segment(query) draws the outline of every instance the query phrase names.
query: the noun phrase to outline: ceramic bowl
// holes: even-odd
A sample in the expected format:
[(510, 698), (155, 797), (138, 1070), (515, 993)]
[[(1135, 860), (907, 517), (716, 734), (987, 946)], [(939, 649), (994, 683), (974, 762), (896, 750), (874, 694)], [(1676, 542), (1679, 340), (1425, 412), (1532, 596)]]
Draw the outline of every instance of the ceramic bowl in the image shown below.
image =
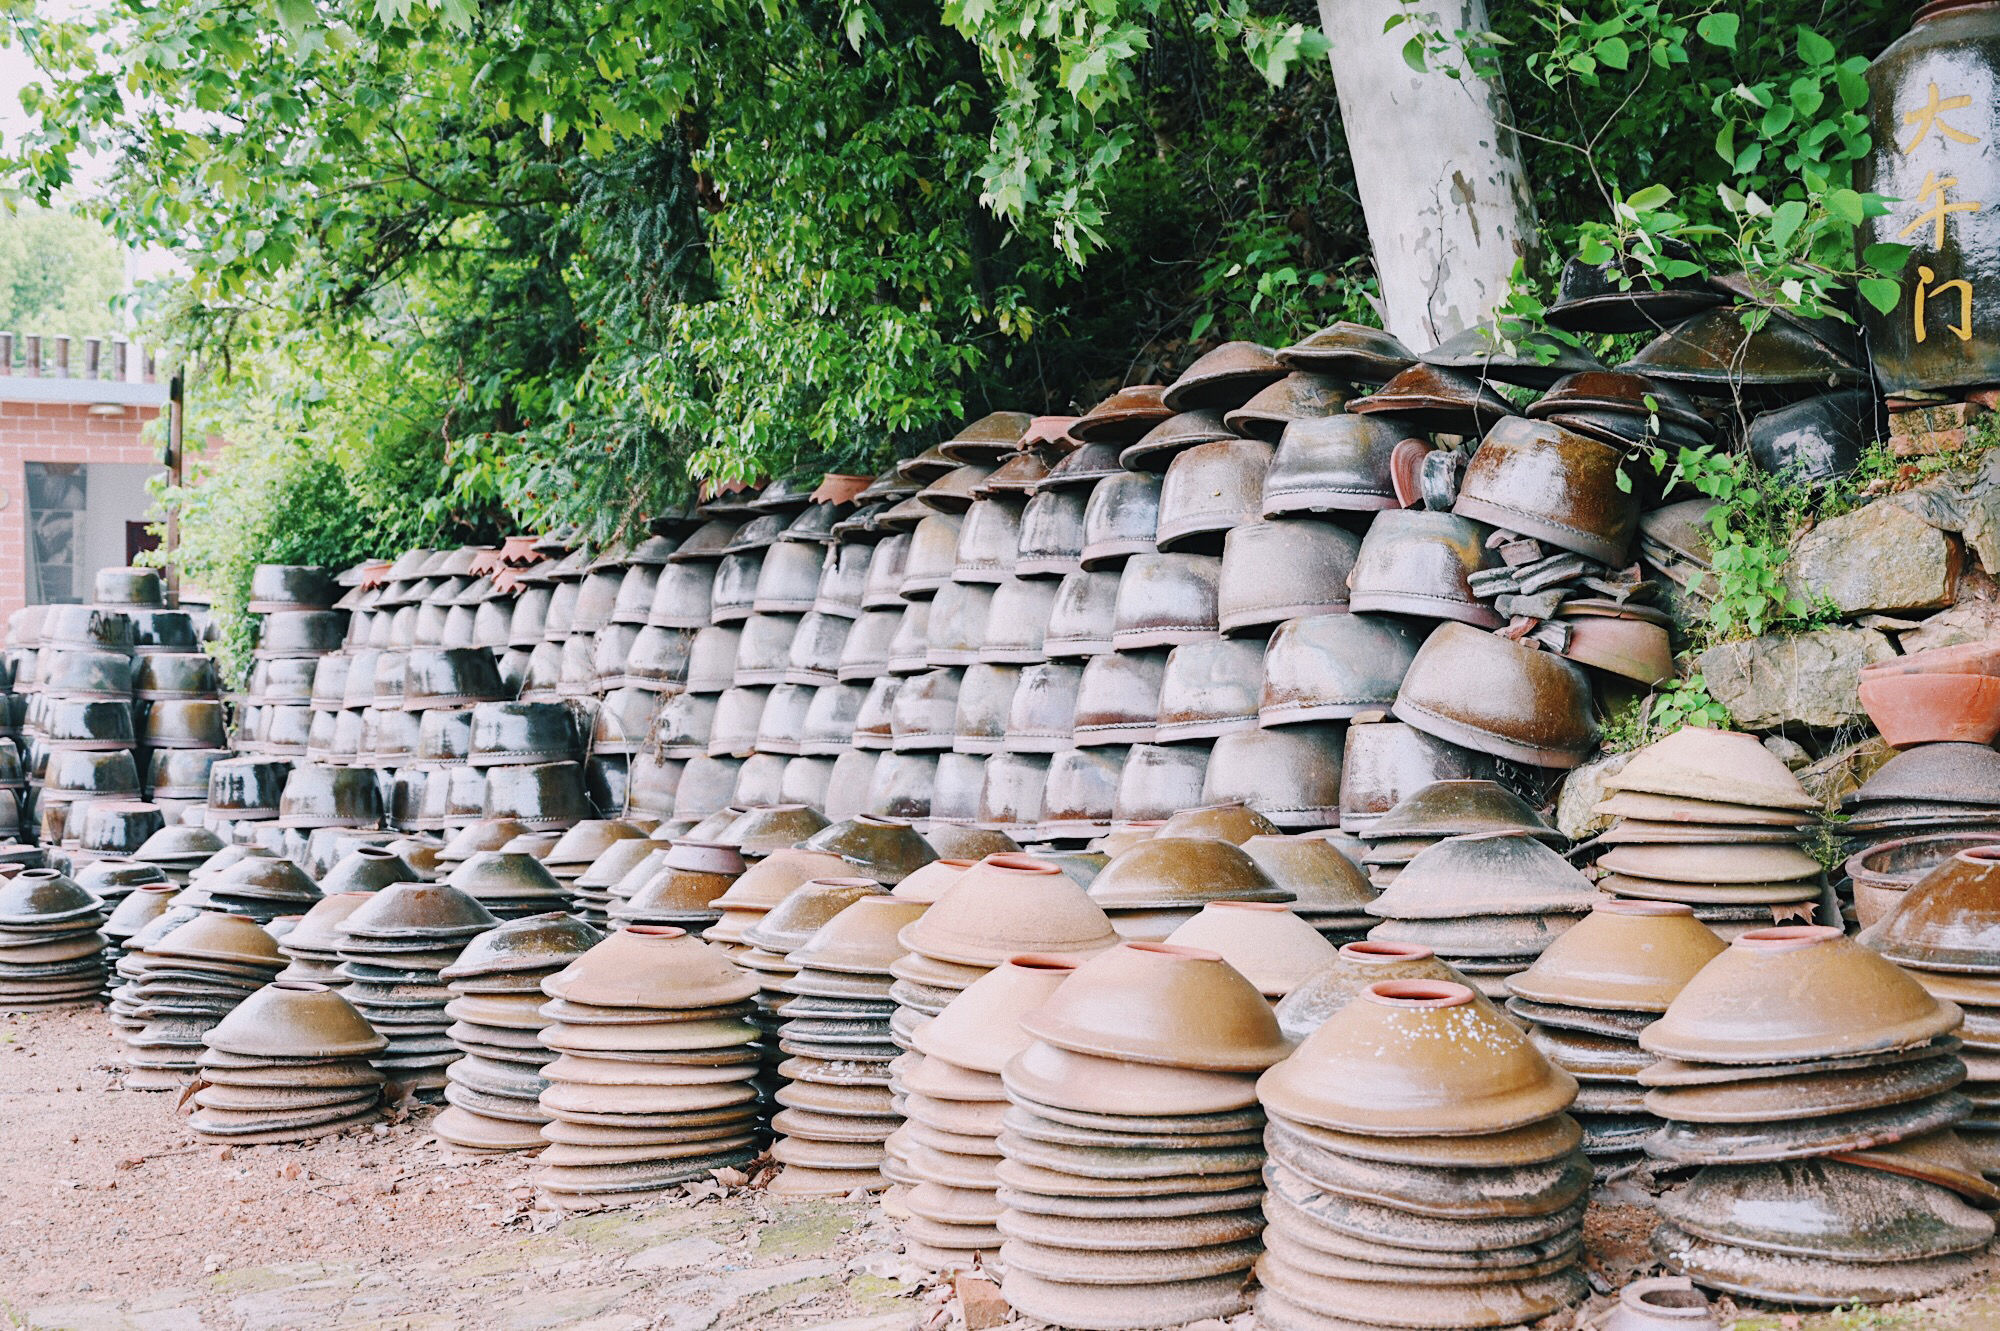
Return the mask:
[(1226, 537), (1218, 588), (1219, 626), (1225, 634), (1251, 633), (1293, 618), (1333, 613), (1349, 607), (1349, 579), (1362, 542), (1352, 533), (1328, 521), (1294, 518), (1247, 522), (1232, 529)]
[[(1569, 768), (1578, 765), (1594, 749), (1599, 735), (1591, 687), (1581, 668), (1564, 659), (1455, 622), (1445, 622), (1426, 639), (1405, 674), (1394, 708), (1396, 718), (1439, 738), (1502, 758), (1546, 767)], [(1468, 694), (1461, 681), (1482, 680), (1482, 689)]]

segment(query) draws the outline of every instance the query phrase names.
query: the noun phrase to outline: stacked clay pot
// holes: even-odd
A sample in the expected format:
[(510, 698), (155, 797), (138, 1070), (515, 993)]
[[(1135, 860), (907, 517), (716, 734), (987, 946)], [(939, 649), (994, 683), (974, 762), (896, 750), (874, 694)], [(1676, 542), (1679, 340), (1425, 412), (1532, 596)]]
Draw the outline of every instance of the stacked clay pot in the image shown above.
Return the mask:
[(469, 941), (500, 922), (477, 901), (445, 883), (398, 882), (380, 890), (338, 924), (340, 972), (347, 982), (343, 994), (390, 1043), (373, 1061), (387, 1077), (422, 1097), (435, 1098), (446, 1088), (445, 1069), (460, 1053), (447, 1032), (451, 1024), (444, 1009), (452, 996), (440, 973), (456, 959)]
[(169, 911), (137, 936), (117, 970), (127, 981), (114, 992), (112, 1020), (124, 1030), (128, 1089), (174, 1090), (196, 1071), (204, 1035), (248, 996), (272, 980), (284, 964), (275, 942), (254, 920), (244, 916), (199, 912), (168, 929), (176, 914)]
[(106, 985), (105, 935), (99, 931), (108, 923), (103, 901), (73, 880), (50, 869), (27, 869), (0, 883), (0, 1011), (94, 1001)]
[(538, 1101), (547, 1084), (540, 1070), (556, 1056), (539, 1039), (549, 1019), (541, 1015), (543, 982), (601, 941), (604, 936), (588, 924), (558, 911), (511, 920), (474, 937), (439, 976), (449, 984), (452, 997), (444, 1012), (454, 1022), (446, 1032), (461, 1055), (446, 1068), (445, 1108), (432, 1123), (432, 1131), (450, 1154), (478, 1155), (541, 1149), (540, 1126), (549, 1120)]
[(206, 1033), (189, 1123), (197, 1138), (233, 1146), (306, 1140), (370, 1123), (378, 1118), (384, 1076), (368, 1061), (388, 1044), (339, 993), (318, 984), (279, 980), (256, 991)]
[(1409, 794), (1358, 833), (1365, 847), (1360, 860), (1374, 886), (1385, 889), (1418, 853), (1446, 837), (1505, 831), (1523, 832), (1552, 845), (1561, 845), (1562, 836), (1519, 796), (1494, 781), (1479, 779), (1451, 779), (1430, 783)]
[[(248, 855), (191, 883), (178, 899), (178, 904), (199, 909), (245, 915), (265, 925), (281, 916), (300, 915), (323, 898), (321, 888), (293, 861), (266, 854)], [(337, 893), (343, 889), (336, 882), (331, 889)]]
[(570, 900), (561, 883), (531, 852), (511, 850), (478, 850), (454, 865), (442, 881), (473, 899), (499, 920), (510, 920), (565, 910)]
[(1448, 837), (1419, 852), (1367, 908), (1384, 921), (1369, 933), (1370, 940), (1429, 947), (1465, 975), (1488, 997), (1505, 997), (1505, 977), (1525, 969), (1546, 947), (1589, 912), (1601, 897), (1587, 878), (1532, 833), (1510, 830)]
[(711, 906), (720, 909), (720, 917), (702, 933), (703, 940), (736, 958), (751, 951), (743, 932), (784, 901), (795, 889), (814, 878), (834, 878), (847, 876), (847, 861), (831, 853), (793, 849), (774, 852), (746, 869)]
[(1296, 1046), (1371, 985), (1392, 980), (1428, 980), (1470, 985), (1469, 980), (1426, 947), (1361, 940), (1339, 946), (1333, 960), (1312, 977), (1295, 987), (1273, 1007), (1283, 1032)]
[(1259, 989), (1274, 1006), (1293, 991), (1325, 971), (1338, 958), (1337, 948), (1283, 902), (1215, 901), (1175, 929), (1165, 941), (1181, 946), (1215, 952)]
[(626, 1205), (655, 1198), (665, 1190), (723, 1167), (745, 1165), (757, 1152), (759, 1029), (747, 1020), (756, 985), (720, 952), (677, 929), (640, 926), (612, 934), (544, 982), (543, 1045), (559, 1055), (541, 1070), (549, 1083), (539, 1101), (549, 1120), (541, 1129), (548, 1144), (537, 1159), (533, 1180), (542, 1198), (558, 1208), (576, 1210)]
[[(746, 871), (746, 860), (734, 846), (683, 839), (668, 844), (654, 869), (611, 909), (613, 927), (627, 927), (633, 924), (679, 927), (697, 935), (720, 922), (722, 911), (719, 901)], [(623, 880), (617, 890), (624, 891)]]
[(1973, 1105), (1972, 1115), (1955, 1127), (1988, 1177), (2000, 1178), (2000, 849), (1990, 845), (1960, 850), (1905, 893), (1883, 921), (1859, 939), (1908, 972), (1935, 998), (1958, 1006), (1965, 1020), (1956, 1033), (1962, 1044), (1959, 1054), (1969, 1074), (1957, 1091)]
[(1247, 1275), (1260, 1253), (1263, 1147), (1255, 1078), (1289, 1052), (1270, 1008), (1256, 988), (1213, 953), (1161, 943), (1127, 942), (1084, 963), (1020, 1026), (1034, 1041), (1007, 1062), (1002, 1075), (1009, 1102), (998, 1141), (1002, 1293), (1019, 1313), (1054, 1324), (1082, 1328), (1147, 1328), (1231, 1315), (1244, 1308)]
[(1591, 1176), (1576, 1122), (1564, 1112), (1577, 1090), (1574, 1079), (1549, 1063), (1506, 1017), (1468, 986), (1443, 980), (1405, 979), (1370, 983), (1257, 1083), (1269, 1119), (1265, 1251), (1258, 1265), (1260, 1324), (1276, 1331), (1315, 1331), (1328, 1325), (1441, 1329), (1527, 1324), (1578, 1302), (1590, 1292), (1581, 1270), (1583, 1213)]
[(1278, 887), (1292, 895), (1291, 910), (1336, 946), (1363, 938), (1376, 921), (1365, 909), (1377, 892), (1360, 867), (1323, 835), (1259, 835), (1241, 841), (1241, 848)]
[(1892, 963), (1824, 926), (1783, 926), (1745, 932), (1690, 980), (1665, 1013), (1639, 1036), (1642, 1048), (1657, 1059), (1640, 1073), (1648, 1110), (1667, 1122), (1646, 1144), (1651, 1155), (1676, 1164), (1705, 1166), (1687, 1186), (1660, 1199), (1654, 1250), (1671, 1269), (1708, 1288), (1805, 1307), (1884, 1302), (1928, 1296), (1971, 1278), (1994, 1231), (1989, 1209), (2000, 1197), (1952, 1129), (1972, 1111), (1957, 1089), (1966, 1075), (1954, 1035), (1962, 1014)]
[(104, 937), (104, 979), (101, 994), (108, 1003), (121, 981), (116, 968), (138, 935), (168, 912), (180, 889), (176, 884), (161, 882), (140, 885), (124, 896), (110, 913), (101, 930)]
[(1682, 902), (1693, 907), (1696, 916), (1725, 937), (1789, 918), (1813, 919), (1827, 890), (1819, 863), (1802, 846), (1815, 824), (1815, 802), (1784, 763), (1749, 735), (1688, 727), (1634, 753), (1622, 769), (1602, 783), (1610, 795), (1594, 811), (1615, 816), (1613, 826), (1596, 840), (1600, 889), (1621, 897)]
[(1008, 1102), (1000, 1071), (1030, 1043), (1019, 1019), (1042, 1005), (1077, 966), (1075, 958), (1027, 955), (1014, 957), (980, 978), (914, 1033), (906, 1072), (899, 1073), (900, 1111), (907, 1121), (898, 1132), (901, 1167), (914, 1184), (902, 1199), (899, 1226), (908, 1258), (933, 1269), (946, 1270), (993, 1263), (999, 1247), (998, 1140)]
[(1161, 941), (1213, 901), (1286, 902), (1290, 895), (1270, 878), (1248, 853), (1230, 841), (1205, 835), (1170, 836), (1171, 822), (1161, 832), (1120, 852), (1090, 881), (1090, 897), (1106, 912), (1123, 939)]
[[(1898, 752), (1841, 801), (1846, 819), (1840, 829), (1856, 848), (1846, 868), (1853, 885), (1856, 916), (1864, 928), (1883, 916), (1898, 895), (1961, 847), (2000, 841), (2000, 753), (1988, 744), (1959, 741), (1921, 744)], [(1902, 656), (1884, 664), (1892, 666), (1912, 658)]]
[(579, 888), (578, 881), (608, 849), (625, 840), (644, 840), (647, 831), (636, 823), (622, 819), (587, 819), (567, 828), (540, 859), (542, 864), (561, 884), (574, 910), (587, 922), (601, 929), (606, 922), (604, 903), (586, 888)]
[(371, 892), (350, 890), (323, 897), (312, 905), (279, 940), (279, 949), (289, 962), (277, 978), (288, 982), (313, 983), (337, 990), (344, 988), (348, 980), (341, 970), (339, 924), (371, 898)]
[(1553, 942), (1526, 971), (1507, 977), (1508, 1011), (1528, 1025), (1530, 1039), (1550, 1061), (1576, 1078), (1580, 1086), (1572, 1112), (1583, 1128), (1583, 1149), (1602, 1176), (1639, 1160), (1644, 1142), (1661, 1124), (1645, 1110), (1640, 1074), (1653, 1058), (1639, 1047), (1639, 1035), (1667, 1008), (1690, 979), (1727, 945), (1680, 903), (1620, 900), (1601, 902), (1586, 918)]
[(887, 1138), (902, 1124), (891, 1098), (889, 1065), (899, 1052), (891, 1037), (890, 964), (903, 954), (896, 935), (926, 910), (926, 904), (870, 892), (857, 897), (786, 955), (795, 970), (779, 987), (793, 997), (780, 1008), (779, 1050), (787, 1056), (778, 1071), (787, 1080), (775, 1095), (781, 1107), (770, 1126), (778, 1136), (771, 1155), (784, 1167), (768, 1190), (779, 1196), (829, 1196), (885, 1185), (881, 1172)]

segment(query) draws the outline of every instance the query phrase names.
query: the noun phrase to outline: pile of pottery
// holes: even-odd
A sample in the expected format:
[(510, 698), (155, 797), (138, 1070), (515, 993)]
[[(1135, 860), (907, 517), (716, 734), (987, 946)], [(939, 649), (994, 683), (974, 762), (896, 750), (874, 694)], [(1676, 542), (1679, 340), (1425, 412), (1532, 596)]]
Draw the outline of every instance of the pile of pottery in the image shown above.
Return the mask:
[(1290, 1052), (1268, 1004), (1254, 986), (1213, 953), (1161, 943), (1124, 943), (1080, 965), (1043, 1005), (1020, 1016), (1020, 1027), (1033, 1041), (1005, 1063), (1002, 1078), (1009, 1102), (998, 1139), (1002, 1293), (1017, 1312), (1041, 1321), (1078, 1328), (1147, 1328), (1231, 1315), (1245, 1307), (1247, 1275), (1260, 1253), (1263, 1145), (1256, 1076)]
[(1920, 651), (1862, 667), (1859, 688), (1861, 703), (1886, 743), (1906, 753), (1933, 744), (1956, 743), (1991, 746), (2000, 735), (2000, 645), (1990, 641)]
[(528, 850), (477, 850), (453, 866), (442, 881), (475, 900), (498, 919), (509, 920), (569, 909), (570, 895), (556, 877)]
[(104, 956), (106, 915), (103, 901), (73, 880), (51, 869), (26, 869), (0, 883), (0, 1011), (49, 1006), (94, 1000), (107, 983)]
[(1696, 916), (1726, 938), (1788, 918), (1807, 919), (1829, 909), (1829, 891), (1819, 862), (1802, 847), (1816, 823), (1816, 803), (1785, 764), (1750, 735), (1687, 726), (1638, 751), (1602, 784), (1610, 794), (1594, 811), (1615, 816), (1614, 825), (1595, 840), (1599, 888), (1617, 897), (1678, 902), (1692, 906)]
[[(889, 1064), (900, 1052), (890, 1036), (892, 965), (903, 953), (897, 934), (925, 912), (927, 904), (878, 893), (860, 895), (786, 955), (794, 971), (779, 987), (793, 997), (779, 1009), (778, 1047), (787, 1057), (778, 1069), (786, 1082), (775, 1094), (781, 1108), (770, 1124), (778, 1139), (771, 1154), (784, 1168), (768, 1189), (780, 1196), (844, 1195), (855, 1189), (881, 1186), (887, 1139), (903, 1122), (891, 1101)], [(775, 932), (761, 925), (752, 933), (775, 939)]]
[(1973, 1105), (1971, 1116), (1955, 1127), (1984, 1173), (2000, 1177), (2000, 849), (1989, 844), (1962, 848), (1911, 887), (1878, 924), (1864, 932), (1859, 939), (1912, 975), (1934, 998), (1957, 1006), (1964, 1022), (1956, 1031), (1968, 1077), (1956, 1090)]
[(1290, 894), (1276, 884), (1244, 849), (1229, 841), (1203, 835), (1175, 836), (1170, 822), (1159, 834), (1121, 850), (1092, 880), (1088, 891), (1123, 938), (1159, 941), (1193, 918), (1209, 903), (1220, 901), (1278, 903), (1287, 901)]
[(339, 924), (371, 898), (372, 893), (365, 891), (348, 891), (325, 896), (312, 904), (278, 940), (279, 949), (289, 962), (276, 978), (288, 982), (319, 984), (338, 991), (350, 981), (341, 969)]
[(1839, 829), (1856, 848), (1845, 866), (1857, 918), (1864, 928), (1887, 914), (1905, 891), (1961, 849), (2000, 841), (2000, 753), (1985, 745), (1960, 740), (1916, 745), (1894, 755), (1841, 802), (1846, 819)]
[(461, 1053), (448, 1034), (451, 1022), (445, 1011), (452, 995), (441, 975), (472, 939), (500, 922), (477, 901), (445, 883), (396, 882), (373, 894), (336, 925), (343, 994), (388, 1041), (388, 1047), (372, 1059), (389, 1079), (421, 1096), (436, 1097), (446, 1086), (445, 1069)]
[[(134, 700), (134, 668), (141, 628), (187, 639), (183, 650), (194, 651), (192, 621), (183, 613), (166, 611), (159, 575), (149, 570), (111, 568), (99, 571), (92, 605), (51, 605), (43, 609), (29, 704), (22, 728), (28, 776), (41, 780), (34, 806), (35, 828), (16, 820), (21, 831), (48, 843), (79, 844), (84, 830), (83, 810), (100, 801), (134, 804), (142, 797), (140, 727)], [(131, 844), (105, 844), (103, 853), (126, 855), (136, 850), (151, 829), (130, 826)]]
[(757, 986), (721, 953), (677, 929), (640, 926), (612, 934), (542, 983), (547, 997), (542, 1043), (559, 1056), (540, 1070), (549, 1083), (539, 1101), (549, 1120), (540, 1130), (548, 1144), (537, 1159), (533, 1179), (542, 1198), (563, 1209), (588, 1209), (642, 1202), (719, 1168), (746, 1164), (757, 1152), (759, 1029), (746, 1019)]
[(550, 1018), (541, 1015), (543, 982), (604, 939), (596, 929), (559, 911), (513, 919), (475, 937), (440, 974), (453, 995), (444, 1012), (453, 1022), (446, 1033), (463, 1056), (446, 1067), (445, 1107), (431, 1124), (433, 1132), (450, 1153), (480, 1155), (541, 1148), (540, 1127), (550, 1120), (538, 1101), (547, 1084), (540, 1070), (556, 1056), (539, 1038)]
[(936, 1017), (917, 1027), (899, 1074), (899, 1109), (907, 1121), (898, 1131), (901, 1165), (914, 1184), (902, 1198), (899, 1228), (910, 1260), (940, 1271), (993, 1263), (999, 1247), (998, 1140), (1009, 1101), (1000, 1075), (1007, 1062), (1032, 1042), (1020, 1026), (1021, 1017), (1043, 1005), (1078, 964), (1074, 958), (1030, 955), (1012, 958), (974, 982)]
[(596, 908), (597, 902), (580, 897), (576, 884), (604, 852), (620, 841), (645, 839), (646, 829), (630, 821), (619, 819), (585, 819), (567, 828), (539, 858), (540, 862), (560, 883), (573, 908), (589, 923), (602, 927), (606, 917)]
[(1578, 1088), (1573, 1078), (1549, 1062), (1517, 1027), (1468, 986), (1445, 980), (1412, 978), (1372, 982), (1330, 1016), (1284, 1061), (1260, 1078), (1256, 1089), (1268, 1114), (1264, 1254), (1257, 1266), (1259, 1323), (1279, 1331), (1313, 1331), (1326, 1326), (1493, 1327), (1530, 1323), (1579, 1302), (1590, 1292), (1582, 1271), (1582, 1220), (1592, 1176), (1577, 1123), (1565, 1112)]
[[(642, 924), (682, 928), (697, 935), (720, 923), (724, 911), (720, 901), (745, 874), (748, 866), (742, 853), (734, 846), (683, 839), (668, 843), (650, 840), (639, 844), (649, 847), (644, 864), (620, 880), (606, 901), (614, 927)], [(623, 841), (606, 854), (608, 859), (635, 843)], [(836, 861), (829, 872), (841, 873)]]
[[(282, 916), (299, 916), (323, 898), (322, 890), (294, 861), (259, 852), (236, 860), (219, 871), (192, 882), (176, 901), (179, 905), (245, 916), (265, 925)], [(344, 889), (335, 882), (331, 886), (336, 893)]]
[(369, 1123), (378, 1118), (384, 1076), (368, 1060), (387, 1044), (340, 993), (318, 984), (278, 980), (254, 992), (204, 1035), (189, 1123), (197, 1138), (235, 1146), (305, 1140)]
[(205, 1034), (247, 997), (271, 981), (285, 964), (272, 937), (248, 917), (201, 911), (175, 924), (179, 912), (165, 913), (134, 937), (116, 971), (126, 981), (115, 989), (109, 1013), (127, 1048), (125, 1087), (137, 1090), (174, 1090), (196, 1072)]
[(340, 589), (331, 570), (311, 566), (259, 565), (253, 570), (249, 611), (260, 617), (248, 689), (236, 716), (235, 748), (242, 752), (287, 761), (305, 758), (317, 717), (314, 707), (318, 669), (322, 660), (338, 652), (349, 626), (347, 612), (336, 607)]
[(701, 935), (705, 941), (735, 958), (752, 950), (744, 932), (781, 903), (794, 891), (809, 880), (845, 877), (849, 874), (848, 862), (833, 853), (793, 849), (774, 852), (744, 870), (722, 894), (708, 903), (721, 914)]
[(1639, 1047), (1639, 1035), (1661, 1015), (1693, 976), (1727, 946), (1682, 903), (1622, 900), (1605, 901), (1548, 947), (1526, 971), (1507, 977), (1508, 1011), (1528, 1024), (1530, 1039), (1552, 1063), (1570, 1073), (1580, 1085), (1572, 1111), (1583, 1128), (1583, 1149), (1602, 1176), (1639, 1161), (1645, 1140), (1661, 1125), (1645, 1108), (1640, 1074), (1654, 1060)]
[(1213, 901), (1167, 936), (1167, 943), (1216, 953), (1254, 985), (1274, 1006), (1295, 990), (1322, 973), (1337, 960), (1338, 948), (1284, 902)]
[(1793, 1305), (1822, 1307), (1921, 1298), (1974, 1276), (1995, 1228), (1988, 1212), (2000, 1196), (1953, 1130), (1973, 1109), (1956, 1089), (1967, 1076), (1954, 1033), (1963, 1019), (1956, 1005), (1932, 997), (1911, 975), (1826, 926), (1799, 925), (1748, 931), (1704, 967), (1640, 1037), (1640, 1046), (1657, 1060), (1640, 1072), (1647, 1109), (1667, 1122), (1646, 1146), (1659, 1159), (1704, 1167), (1686, 1187), (1661, 1198), (1654, 1248), (1668, 1267), (1710, 1288)]
[(1290, 910), (1335, 945), (1361, 939), (1376, 922), (1365, 907), (1377, 895), (1364, 870), (1326, 835), (1254, 835), (1240, 843), (1242, 849), (1280, 890), (1291, 894)]
[(1412, 790), (1381, 815), (1371, 818), (1356, 834), (1364, 845), (1359, 858), (1373, 886), (1385, 889), (1418, 853), (1449, 837), (1494, 833), (1519, 832), (1556, 846), (1562, 844), (1561, 834), (1521, 797), (1493, 780), (1465, 778), (1434, 781)]

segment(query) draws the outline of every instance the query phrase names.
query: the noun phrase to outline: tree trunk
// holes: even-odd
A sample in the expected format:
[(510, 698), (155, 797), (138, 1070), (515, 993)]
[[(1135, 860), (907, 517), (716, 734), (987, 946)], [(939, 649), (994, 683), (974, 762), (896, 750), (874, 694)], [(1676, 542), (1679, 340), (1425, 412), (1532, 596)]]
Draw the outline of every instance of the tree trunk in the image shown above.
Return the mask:
[[(1415, 30), (1408, 23), (1383, 31), (1388, 18), (1409, 11), (1400, 0), (1318, 0), (1345, 128), (1380, 282), (1386, 328), (1414, 350), (1423, 350), (1488, 317), (1505, 294), (1514, 264), (1536, 246), (1536, 216), (1502, 86), (1469, 76), (1454, 79), (1436, 69), (1419, 74), (1404, 61), (1401, 49)], [(1436, 0), (1428, 6), (1444, 33), (1487, 28), (1485, 0)]]

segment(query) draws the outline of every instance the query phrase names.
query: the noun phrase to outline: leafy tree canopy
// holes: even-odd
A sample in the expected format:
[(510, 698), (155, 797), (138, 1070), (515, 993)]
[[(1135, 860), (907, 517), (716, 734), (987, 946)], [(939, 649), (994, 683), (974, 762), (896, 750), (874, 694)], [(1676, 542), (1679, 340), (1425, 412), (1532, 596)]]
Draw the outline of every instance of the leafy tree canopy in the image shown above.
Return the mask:
[(112, 304), (124, 288), (125, 255), (117, 240), (98, 223), (60, 208), (26, 207), (0, 214), (0, 329), (22, 334), (68, 335), (76, 339), (108, 335), (120, 326)]

